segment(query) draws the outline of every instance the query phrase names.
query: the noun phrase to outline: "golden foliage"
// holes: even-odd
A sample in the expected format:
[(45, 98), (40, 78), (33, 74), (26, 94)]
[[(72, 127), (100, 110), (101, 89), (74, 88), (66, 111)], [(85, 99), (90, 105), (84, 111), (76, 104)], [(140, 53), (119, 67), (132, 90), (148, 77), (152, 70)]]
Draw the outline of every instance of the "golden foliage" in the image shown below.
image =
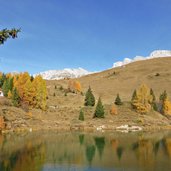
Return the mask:
[(4, 116), (0, 116), (0, 130), (4, 129), (5, 127), (5, 123), (3, 117)]
[(113, 103), (110, 110), (110, 114), (113, 115), (119, 114), (118, 113), (118, 112), (116, 107)]
[(163, 102), (163, 114), (170, 115), (171, 115), (171, 103), (167, 97)]
[(134, 109), (136, 109), (137, 112), (142, 113), (146, 113), (151, 110), (152, 107), (151, 106), (153, 98), (151, 94), (150, 96), (150, 89), (144, 84), (140, 86), (140, 87), (137, 91), (137, 95), (132, 101), (132, 105)]
[(12, 93), (10, 89), (8, 93), (8, 98), (11, 99), (12, 97)]

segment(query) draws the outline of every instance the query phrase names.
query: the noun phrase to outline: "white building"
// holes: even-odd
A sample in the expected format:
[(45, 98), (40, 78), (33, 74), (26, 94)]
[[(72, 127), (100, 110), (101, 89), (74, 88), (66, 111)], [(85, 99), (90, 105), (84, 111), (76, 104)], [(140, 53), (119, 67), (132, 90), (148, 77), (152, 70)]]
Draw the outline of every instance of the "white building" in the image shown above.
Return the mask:
[(4, 95), (1, 89), (0, 91), (0, 97), (4, 97)]

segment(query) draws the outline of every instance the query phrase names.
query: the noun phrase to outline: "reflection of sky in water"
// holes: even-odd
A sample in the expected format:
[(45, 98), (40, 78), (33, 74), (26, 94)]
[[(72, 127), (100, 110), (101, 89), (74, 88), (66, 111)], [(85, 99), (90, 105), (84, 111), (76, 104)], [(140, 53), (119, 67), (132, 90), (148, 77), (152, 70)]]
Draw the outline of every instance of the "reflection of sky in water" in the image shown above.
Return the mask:
[(171, 171), (171, 132), (151, 133), (106, 133), (90, 134), (68, 133), (37, 133), (30, 133), (23, 136), (17, 135), (0, 135), (0, 171), (57, 171), (55, 170), (64, 171)]
[(42, 171), (123, 171), (123, 169), (113, 169), (115, 168), (108, 169), (104, 168), (92, 167), (82, 167), (74, 166), (74, 165), (69, 167), (64, 165), (58, 165), (54, 166), (48, 165), (46, 165), (44, 166)]

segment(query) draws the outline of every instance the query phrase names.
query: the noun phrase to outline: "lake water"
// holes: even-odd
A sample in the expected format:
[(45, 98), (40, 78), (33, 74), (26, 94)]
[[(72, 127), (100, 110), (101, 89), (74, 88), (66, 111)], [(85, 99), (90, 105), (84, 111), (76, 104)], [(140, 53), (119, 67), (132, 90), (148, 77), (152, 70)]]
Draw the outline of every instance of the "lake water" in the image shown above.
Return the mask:
[(4, 135), (0, 135), (0, 171), (57, 171), (55, 170), (64, 171), (110, 171), (171, 171), (171, 132), (149, 133), (84, 133), (73, 133), (37, 132), (33, 133)]

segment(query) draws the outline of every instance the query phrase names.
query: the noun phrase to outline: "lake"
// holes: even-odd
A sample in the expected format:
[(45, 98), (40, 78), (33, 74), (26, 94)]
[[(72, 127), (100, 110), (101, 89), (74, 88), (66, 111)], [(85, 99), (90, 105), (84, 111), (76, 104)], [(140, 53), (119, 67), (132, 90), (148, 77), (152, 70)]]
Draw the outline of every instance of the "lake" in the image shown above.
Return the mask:
[(70, 133), (42, 132), (37, 132), (18, 134), (12, 134), (0, 135), (0, 171), (57, 171), (55, 170), (64, 171), (135, 171), (171, 171), (171, 132), (163, 131), (164, 132), (141, 133), (143, 132), (135, 133), (123, 133), (119, 132), (111, 133), (113, 132), (103, 133), (80, 133), (76, 132)]

